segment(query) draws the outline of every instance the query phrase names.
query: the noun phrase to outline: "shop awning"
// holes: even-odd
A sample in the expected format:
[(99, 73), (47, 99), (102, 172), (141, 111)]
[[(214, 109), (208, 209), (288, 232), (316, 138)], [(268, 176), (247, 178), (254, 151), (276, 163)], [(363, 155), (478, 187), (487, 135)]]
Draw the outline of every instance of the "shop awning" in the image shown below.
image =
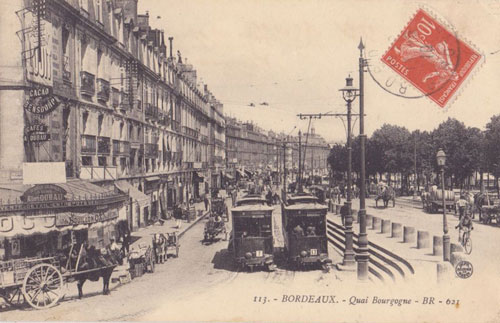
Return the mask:
[(145, 180), (148, 182), (159, 181), (160, 179), (160, 177), (158, 176), (154, 176), (150, 177), (146, 177)]
[(115, 181), (115, 185), (118, 189), (124, 193), (128, 194), (131, 198), (137, 202), (141, 207), (145, 207), (150, 205), (151, 201), (149, 197), (127, 182), (128, 181), (122, 180), (118, 180), (120, 181)]

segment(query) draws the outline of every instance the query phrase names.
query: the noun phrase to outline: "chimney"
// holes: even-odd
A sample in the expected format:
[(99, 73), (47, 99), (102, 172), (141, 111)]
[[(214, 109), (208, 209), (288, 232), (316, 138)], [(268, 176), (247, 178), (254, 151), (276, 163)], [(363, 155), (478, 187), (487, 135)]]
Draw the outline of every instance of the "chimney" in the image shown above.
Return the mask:
[(168, 39), (169, 39), (170, 56), (170, 59), (174, 58), (173, 57), (173, 37), (169, 37)]

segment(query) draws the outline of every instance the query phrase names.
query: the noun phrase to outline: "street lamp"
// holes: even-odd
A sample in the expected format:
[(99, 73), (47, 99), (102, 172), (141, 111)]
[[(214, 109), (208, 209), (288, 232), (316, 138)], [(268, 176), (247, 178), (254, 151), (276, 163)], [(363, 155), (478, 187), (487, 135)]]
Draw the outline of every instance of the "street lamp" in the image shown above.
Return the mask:
[(351, 175), (352, 169), (352, 154), (351, 131), (351, 104), (356, 98), (358, 90), (353, 85), (353, 78), (349, 75), (346, 79), (346, 86), (339, 90), (347, 104), (347, 148), (348, 152), (347, 189), (347, 200), (344, 204), (347, 209), (347, 214), (345, 220), (345, 248), (343, 261), (343, 265), (349, 267), (354, 266), (355, 262), (355, 255), (353, 247), (353, 234), (352, 225), (353, 223), (351, 205), (351, 193), (352, 179)]
[(444, 169), (446, 161), (446, 156), (445, 152), (440, 148), (436, 155), (437, 163), (441, 170), (442, 197), (443, 209), (443, 261), (450, 261), (450, 238), (448, 234), (448, 227), (446, 215), (445, 192), (445, 186)]

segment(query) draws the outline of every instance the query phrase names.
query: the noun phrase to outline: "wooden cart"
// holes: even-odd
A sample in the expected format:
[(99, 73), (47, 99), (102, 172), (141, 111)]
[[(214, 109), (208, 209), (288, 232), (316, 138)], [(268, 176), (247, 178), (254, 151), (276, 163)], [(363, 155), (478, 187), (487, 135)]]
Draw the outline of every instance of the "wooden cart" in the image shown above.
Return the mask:
[(64, 265), (61, 264), (61, 257), (31, 258), (17, 259), (0, 262), (0, 296), (9, 304), (13, 306), (21, 306), (27, 302), (32, 307), (36, 309), (42, 309), (51, 307), (57, 304), (60, 299), (63, 295), (63, 285), (76, 280), (80, 276), (107, 269), (115, 268), (117, 265), (102, 266), (85, 270), (78, 269), (83, 247), (81, 244), (76, 261), (74, 266), (72, 266), (71, 255), (74, 247), (72, 247)]

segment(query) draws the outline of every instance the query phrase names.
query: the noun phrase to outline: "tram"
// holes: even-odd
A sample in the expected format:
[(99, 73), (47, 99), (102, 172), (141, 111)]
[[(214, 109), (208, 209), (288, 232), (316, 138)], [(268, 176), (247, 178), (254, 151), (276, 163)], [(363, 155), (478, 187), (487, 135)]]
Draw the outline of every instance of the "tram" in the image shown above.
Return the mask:
[(274, 257), (273, 253), (274, 249), (273, 243), (272, 216), (273, 208), (266, 205), (265, 199), (258, 196), (247, 196), (237, 201), (235, 207), (231, 210), (232, 220), (232, 230), (228, 248), (232, 254), (235, 261), (241, 269), (248, 268), (252, 271), (256, 267), (264, 267), (269, 271), (275, 270)]
[(328, 271), (332, 261), (328, 257), (328, 244), (326, 228), (326, 221), (327, 207), (319, 203), (317, 198), (308, 194), (301, 193), (290, 197), (286, 200), (286, 204), (282, 204), (282, 227), (285, 246), (285, 254), (289, 264), (302, 269), (308, 267), (312, 267), (316, 266)]

